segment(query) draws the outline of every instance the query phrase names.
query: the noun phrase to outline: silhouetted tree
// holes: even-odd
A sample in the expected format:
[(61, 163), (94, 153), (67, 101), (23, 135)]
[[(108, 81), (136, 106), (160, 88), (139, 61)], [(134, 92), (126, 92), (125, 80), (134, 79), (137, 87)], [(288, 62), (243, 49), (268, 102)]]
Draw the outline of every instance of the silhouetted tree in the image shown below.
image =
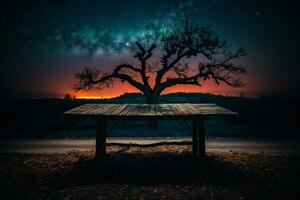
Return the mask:
[[(245, 50), (240, 48), (233, 52), (228, 49), (225, 41), (220, 40), (210, 28), (206, 27), (202, 27), (187, 20), (183, 20), (180, 26), (178, 23), (172, 26), (162, 35), (158, 44), (153, 43), (149, 48), (139, 42), (136, 41), (137, 51), (134, 56), (138, 61), (138, 65), (132, 65), (126, 63), (116, 66), (112, 72), (108, 74), (96, 69), (86, 68), (81, 72), (74, 75), (79, 81), (75, 86), (75, 90), (90, 89), (96, 85), (107, 87), (111, 86), (115, 80), (119, 80), (123, 82), (127, 82), (143, 93), (148, 104), (155, 104), (159, 103), (159, 96), (166, 88), (180, 84), (185, 85), (193, 85), (202, 86), (203, 82), (208, 79), (212, 79), (218, 84), (222, 82), (233, 87), (239, 87), (243, 85), (239, 75), (245, 73), (245, 69), (233, 63), (233, 60), (245, 55)], [(192, 73), (191, 67), (188, 62), (191, 57), (199, 56), (202, 60), (199, 64), (196, 72)], [(160, 46), (160, 54), (159, 61), (153, 62), (153, 51)], [(152, 86), (149, 82), (150, 75), (153, 75), (154, 83)]]
[(65, 94), (64, 99), (66, 101), (71, 101), (76, 99), (76, 97), (71, 95), (72, 94), (67, 94), (69, 93)]

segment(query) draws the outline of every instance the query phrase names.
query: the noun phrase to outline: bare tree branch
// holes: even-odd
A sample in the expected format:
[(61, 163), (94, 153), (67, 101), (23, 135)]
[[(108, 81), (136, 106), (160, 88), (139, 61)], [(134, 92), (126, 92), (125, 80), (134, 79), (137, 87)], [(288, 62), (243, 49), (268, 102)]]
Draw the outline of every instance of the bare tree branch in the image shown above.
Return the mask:
[[(228, 52), (225, 47), (226, 42), (222, 41), (207, 27), (200, 27), (186, 20), (183, 26), (175, 26), (172, 33), (163, 38), (164, 48), (165, 54), (161, 57), (162, 68), (157, 73), (156, 81), (157, 87), (161, 91), (168, 87), (178, 84), (184, 84), (201, 85), (200, 81), (212, 78), (217, 84), (221, 81), (231, 86), (238, 87), (243, 85), (240, 79), (237, 75), (245, 72), (246, 71), (242, 68), (235, 65), (230, 61), (245, 55), (245, 49), (240, 48), (234, 53)], [(202, 55), (206, 58), (207, 64), (195, 75), (188, 77), (184, 69), (177, 67), (182, 65), (179, 63), (184, 59), (188, 59), (192, 56), (197, 56)], [(163, 77), (169, 70), (173, 70), (179, 76), (176, 78), (167, 78), (167, 81), (161, 83)]]
[(143, 90), (143, 85), (137, 81), (136, 81), (130, 76), (126, 74), (120, 73), (120, 71), (124, 69), (128, 69), (132, 70), (136, 72), (140, 72), (141, 74), (141, 70), (136, 68), (131, 65), (127, 64), (124, 64), (117, 66), (111, 74), (105, 74), (98, 70), (86, 68), (81, 72), (74, 75), (79, 81), (80, 82), (73, 87), (76, 91), (84, 89), (91, 89), (94, 85), (102, 83), (103, 84), (107, 84), (107, 81), (111, 81), (115, 78), (125, 81), (126, 81), (141, 91)]
[(146, 66), (147, 68), (146, 61), (153, 55), (152, 52), (156, 47), (155, 43), (154, 45), (153, 43), (150, 48), (147, 50), (138, 42), (136, 42), (136, 46), (137, 44), (139, 51), (136, 53), (135, 58), (136, 56), (139, 60), (141, 64), (141, 75), (144, 86), (144, 93), (146, 92), (150, 92), (151, 89), (149, 84), (148, 79), (149, 78), (146, 74)]

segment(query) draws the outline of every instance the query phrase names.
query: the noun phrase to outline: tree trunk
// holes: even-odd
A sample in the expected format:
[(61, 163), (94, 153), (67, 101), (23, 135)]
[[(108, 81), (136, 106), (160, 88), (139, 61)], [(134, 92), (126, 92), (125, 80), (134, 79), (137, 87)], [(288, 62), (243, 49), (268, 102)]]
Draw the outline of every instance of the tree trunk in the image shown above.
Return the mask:
[[(149, 93), (151, 94), (145, 95), (147, 105), (148, 104), (159, 104), (159, 94), (153, 92)], [(149, 128), (156, 130), (158, 129), (159, 125), (158, 120), (156, 119), (151, 119), (153, 120), (149, 120), (148, 125), (149, 123)]]
[(149, 93), (151, 94), (145, 95), (147, 105), (148, 104), (159, 104), (159, 94), (157, 94), (153, 92)]

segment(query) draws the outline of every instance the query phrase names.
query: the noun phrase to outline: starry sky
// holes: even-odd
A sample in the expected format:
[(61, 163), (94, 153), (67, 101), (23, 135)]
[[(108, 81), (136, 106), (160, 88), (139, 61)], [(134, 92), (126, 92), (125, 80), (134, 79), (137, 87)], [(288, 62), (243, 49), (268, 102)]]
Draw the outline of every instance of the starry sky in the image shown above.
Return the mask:
[(242, 47), (246, 49), (247, 55), (238, 61), (248, 72), (243, 78), (246, 86), (242, 88), (233, 88), (208, 82), (201, 87), (193, 86), (176, 86), (165, 91), (166, 93), (173, 92), (206, 92), (225, 95), (239, 95), (256, 96), (272, 94), (290, 97), (298, 97), (300, 89), (300, 68), (298, 60), (299, 50), (299, 31), (297, 7), (288, 1), (280, 1), (246, 0), (242, 1), (228, 0), (129, 0), (92, 0), (86, 1), (72, 0), (51, 0), (37, 1), (30, 0), (26, 1), (11, 1), (3, 2), (1, 6), (0, 26), (1, 54), (0, 95), (4, 97), (18, 97), (33, 98), (62, 97), (67, 93), (73, 94), (79, 97), (91, 96), (108, 97), (118, 96), (126, 92), (137, 92), (134, 88), (127, 84), (116, 83), (114, 87), (96, 91), (85, 91), (75, 93), (72, 87), (76, 81), (73, 75), (85, 66), (100, 67), (108, 73), (117, 64), (134, 62), (133, 56), (136, 49), (134, 42), (139, 41), (145, 44), (150, 44), (158, 41), (159, 35), (175, 16), (186, 15), (195, 22), (205, 26), (209, 26), (233, 48)]

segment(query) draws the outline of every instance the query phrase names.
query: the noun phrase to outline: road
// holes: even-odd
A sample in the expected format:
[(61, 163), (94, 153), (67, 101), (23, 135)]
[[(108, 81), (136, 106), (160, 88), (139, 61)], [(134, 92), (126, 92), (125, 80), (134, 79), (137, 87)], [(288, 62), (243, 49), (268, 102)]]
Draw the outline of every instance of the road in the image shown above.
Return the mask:
[[(250, 138), (216, 138), (212, 139), (206, 139), (206, 147), (207, 151), (218, 151), (223, 152), (234, 151), (250, 153), (280, 154), (300, 154), (300, 141), (291, 139), (272, 139)], [(73, 150), (81, 150), (79, 151), (91, 150), (95, 148), (95, 138), (79, 138), (77, 139), (26, 139), (4, 140), (0, 141), (0, 152), (4, 153), (5, 152), (34, 153), (62, 153)], [(191, 142), (191, 138), (108, 138), (106, 143), (131, 144), (146, 145), (164, 142), (172, 143)]]

